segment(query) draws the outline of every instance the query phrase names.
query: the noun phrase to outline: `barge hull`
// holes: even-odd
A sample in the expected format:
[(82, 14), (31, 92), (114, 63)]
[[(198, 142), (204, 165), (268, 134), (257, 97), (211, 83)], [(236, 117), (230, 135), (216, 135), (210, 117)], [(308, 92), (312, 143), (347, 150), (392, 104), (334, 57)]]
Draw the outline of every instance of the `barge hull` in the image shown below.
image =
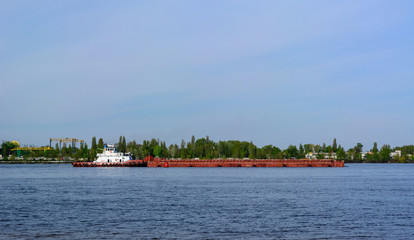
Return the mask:
[(73, 167), (161, 167), (165, 168), (172, 167), (344, 167), (344, 161), (332, 159), (311, 159), (313, 160), (305, 159), (204, 159), (200, 160), (190, 159), (176, 159), (154, 158), (151, 155), (141, 160), (131, 160), (124, 162), (101, 163), (91, 162), (77, 162), (73, 163)]
[(147, 167), (344, 167), (344, 162), (339, 160), (329, 159), (318, 160), (300, 159), (257, 159), (241, 160), (219, 159), (195, 160), (186, 159), (182, 160), (172, 159), (156, 159), (147, 162)]
[(86, 162), (75, 162), (72, 164), (74, 168), (75, 167), (146, 167), (146, 162), (145, 162), (142, 160), (128, 160), (130, 161), (122, 162), (118, 162), (120, 163), (114, 162), (106, 163)]

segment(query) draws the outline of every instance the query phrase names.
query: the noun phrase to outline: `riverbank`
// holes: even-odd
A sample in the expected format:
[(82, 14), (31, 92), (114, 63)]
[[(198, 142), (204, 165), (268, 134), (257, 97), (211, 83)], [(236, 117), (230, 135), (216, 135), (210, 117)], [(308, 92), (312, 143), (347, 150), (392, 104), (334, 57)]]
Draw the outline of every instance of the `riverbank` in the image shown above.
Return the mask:
[(6, 159), (0, 158), (0, 164), (72, 164), (72, 163), (81, 161), (82, 162), (87, 162), (87, 159), (79, 159), (65, 158), (61, 159), (53, 158), (37, 157), (39, 158), (18, 158), (12, 159), (10, 158)]
[(59, 161), (55, 160), (55, 161), (30, 160), (17, 160), (13, 161), (5, 160), (0, 160), (0, 164), (71, 164), (77, 161), (71, 161), (73, 160), (67, 161), (63, 160)]

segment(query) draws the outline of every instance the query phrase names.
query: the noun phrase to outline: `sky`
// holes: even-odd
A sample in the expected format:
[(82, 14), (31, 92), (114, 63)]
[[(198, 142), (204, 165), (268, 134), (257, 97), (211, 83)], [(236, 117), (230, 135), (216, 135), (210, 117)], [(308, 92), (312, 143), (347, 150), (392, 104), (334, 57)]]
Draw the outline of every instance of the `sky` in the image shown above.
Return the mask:
[(23, 145), (49, 145), (49, 138), (78, 138), (90, 143), (92, 137), (102, 138), (108, 143), (116, 143), (121, 135), (128, 141), (156, 138), (171, 143), (181, 144), (181, 138), (189, 142), (193, 134), (196, 138), (208, 137), (213, 140), (233, 140), (250, 141), (259, 146), (271, 144), (283, 148), (289, 146), (309, 143), (330, 145), (335, 137), (343, 147), (350, 148), (361, 142), (368, 151), (374, 142), (396, 146), (414, 144), (414, 1), (349, 0), (305, 1), (232, 1), (228, 0), (190, 1), (139, 1), (15, 0), (1, 0), (0, 6), (0, 140), (17, 140)]

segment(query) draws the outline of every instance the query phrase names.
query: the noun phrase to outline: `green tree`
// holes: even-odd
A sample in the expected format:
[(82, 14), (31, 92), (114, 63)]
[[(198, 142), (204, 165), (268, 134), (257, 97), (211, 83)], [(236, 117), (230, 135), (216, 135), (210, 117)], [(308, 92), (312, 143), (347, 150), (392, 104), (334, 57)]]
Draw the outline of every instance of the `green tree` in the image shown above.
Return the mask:
[(156, 145), (154, 149), (154, 153), (155, 157), (160, 157), (160, 155), (162, 151), (162, 150), (161, 146), (157, 145)]
[(118, 152), (123, 152), (123, 147), (122, 136), (119, 137), (118, 146)]
[(179, 150), (180, 154), (180, 158), (185, 159), (187, 156), (186, 147), (186, 143), (184, 139), (182, 139), (181, 144), (181, 146)]
[(313, 144), (304, 144), (304, 153), (306, 154), (312, 152), (314, 152), (314, 148)]
[(102, 153), (104, 148), (104, 142), (102, 138), (100, 138), (98, 142), (97, 148), (97, 152), (100, 153)]
[(55, 145), (55, 150), (58, 152), (60, 152), (59, 145), (57, 142)]
[(202, 139), (197, 139), (195, 142), (195, 151), (194, 156), (198, 158), (204, 158), (202, 157), (206, 156), (206, 150), (207, 140), (204, 138), (200, 138)]
[(131, 153), (133, 158), (143, 159), (142, 158), (140, 151), (140, 145), (139, 147), (135, 140), (131, 142), (128, 142), (126, 150), (127, 152)]
[(178, 146), (173, 144), (170, 144), (169, 149), (169, 154), (173, 157), (171, 158), (175, 158), (175, 155), (177, 151)]
[(325, 159), (325, 155), (322, 153), (318, 153), (317, 155), (317, 159)]
[(191, 139), (191, 144), (187, 144), (187, 146), (192, 147), (189, 150), (189, 151), (191, 158), (194, 158), (196, 155), (196, 147), (195, 143), (196, 143), (194, 135), (193, 135)]
[(286, 155), (286, 158), (290, 159), (291, 158), (297, 158), (298, 156), (298, 150), (296, 146), (294, 145), (290, 145), (285, 151)]
[(362, 153), (363, 149), (363, 145), (361, 143), (357, 143), (357, 144), (354, 149), (355, 149), (355, 152), (358, 153)]
[(123, 136), (122, 139), (122, 149), (123, 153), (126, 153), (126, 145), (127, 147), (125, 136)]
[(161, 151), (161, 155), (159, 156), (163, 157), (167, 157), (169, 156), (169, 152), (167, 147), (165, 141), (161, 141), (161, 144), (160, 145), (162, 150)]
[(141, 151), (143, 158), (144, 158), (152, 154), (150, 147), (150, 142), (146, 140), (144, 140), (142, 145), (141, 147)]
[(68, 156), (69, 154), (68, 153), (68, 149), (65, 142), (64, 141), (62, 148), (61, 147), (61, 152), (62, 156)]
[(333, 141), (332, 148), (333, 152), (337, 152), (337, 148), (338, 150), (337, 146), (337, 142), (335, 137)]
[(248, 147), (249, 156), (247, 156), (251, 159), (255, 159), (256, 157), (256, 146), (252, 143), (254, 142), (250, 142), (249, 146)]
[(90, 151), (88, 148), (88, 145), (85, 143), (83, 147), (82, 158), (87, 159)]
[(217, 145), (217, 149), (219, 157), (222, 158), (226, 158), (230, 156), (228, 143), (224, 141), (219, 141)]
[(326, 152), (326, 145), (324, 142), (321, 149), (323, 151), (321, 152)]
[(298, 158), (304, 159), (302, 158), (305, 158), (306, 153), (305, 152), (304, 148), (302, 144), (299, 145)]
[(1, 146), (2, 148), (2, 155), (4, 159), (8, 159), (9, 155), (13, 154), (12, 153), (11, 150), (16, 147), (18, 147), (18, 145), (9, 141), (4, 141), (6, 142), (3, 142)]
[(321, 150), (321, 146), (317, 144), (318, 145), (314, 145), (313, 148), (313, 152), (315, 153), (319, 153)]
[(92, 161), (96, 158), (97, 154), (97, 150), (95, 149), (91, 149), (89, 152), (88, 156), (87, 157), (89, 161)]
[(263, 146), (261, 150), (262, 150), (262, 154), (265, 156), (263, 158), (269, 159), (273, 158), (273, 145), (265, 145), (267, 146)]
[(380, 161), (382, 162), (386, 162), (390, 161), (390, 157), (391, 149), (389, 145), (383, 145), (383, 147), (381, 149), (379, 153)]
[(337, 159), (341, 160), (345, 160), (346, 156), (346, 154), (343, 148), (338, 148), (336, 153), (337, 155)]
[(371, 150), (371, 152), (375, 153), (373, 154), (378, 153), (378, 151), (377, 142), (374, 142), (373, 147)]
[(231, 156), (232, 158), (236, 158), (236, 159), (240, 158), (241, 154), (240, 155), (241, 149), (240, 142), (238, 141), (230, 141), (230, 148)]
[(92, 137), (92, 142), (91, 149), (96, 150), (97, 146), (96, 137), (94, 137), (96, 136)]

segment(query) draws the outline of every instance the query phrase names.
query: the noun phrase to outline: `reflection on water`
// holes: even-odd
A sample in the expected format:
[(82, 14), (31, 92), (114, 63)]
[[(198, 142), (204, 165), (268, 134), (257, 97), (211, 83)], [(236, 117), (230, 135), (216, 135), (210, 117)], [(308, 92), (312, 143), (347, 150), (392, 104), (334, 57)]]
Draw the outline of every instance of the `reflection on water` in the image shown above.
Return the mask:
[(258, 239), (262, 238), (303, 239), (414, 239), (414, 224), (412, 207), (414, 203), (414, 164), (351, 164), (344, 168), (137, 168), (74, 168), (70, 165), (0, 165), (0, 230), (2, 239), (25, 238), (61, 238), (65, 239), (108, 238), (127, 238), (232, 239)]

